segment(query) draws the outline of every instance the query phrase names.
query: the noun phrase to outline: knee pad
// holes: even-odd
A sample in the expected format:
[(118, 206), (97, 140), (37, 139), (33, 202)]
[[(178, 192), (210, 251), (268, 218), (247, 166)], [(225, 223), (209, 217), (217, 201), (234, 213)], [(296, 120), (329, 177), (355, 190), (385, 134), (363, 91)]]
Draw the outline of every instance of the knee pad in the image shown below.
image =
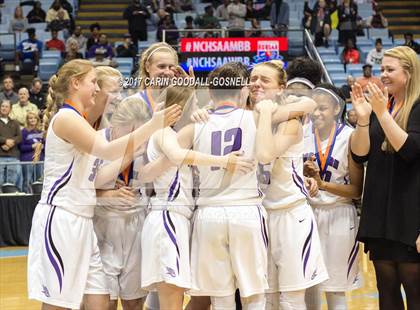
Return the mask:
[(236, 310), (236, 308), (235, 295), (229, 295), (231, 296), (219, 297), (211, 297), (211, 301), (212, 309), (215, 310)]
[(326, 292), (326, 295), (328, 307), (329, 309), (340, 310), (347, 310), (347, 306), (346, 301), (345, 292)]
[(266, 309), (266, 302), (265, 295), (263, 294), (257, 294), (249, 297), (243, 298), (241, 298), (241, 301), (243, 310), (255, 310)]
[(283, 310), (306, 310), (305, 297), (305, 290), (299, 290), (301, 291), (281, 292), (280, 295), (279, 299), (280, 309)]

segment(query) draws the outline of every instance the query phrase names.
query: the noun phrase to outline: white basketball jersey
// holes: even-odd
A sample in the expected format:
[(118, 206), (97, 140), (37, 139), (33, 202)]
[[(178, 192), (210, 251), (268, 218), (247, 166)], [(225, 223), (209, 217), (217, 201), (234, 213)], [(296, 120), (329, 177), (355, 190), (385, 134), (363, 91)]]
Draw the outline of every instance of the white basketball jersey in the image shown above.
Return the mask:
[[(180, 213), (190, 218), (194, 208), (194, 200), (192, 196), (193, 183), (192, 172), (190, 167), (186, 165), (182, 165), (179, 167), (172, 167), (154, 180), (153, 184), (156, 195), (150, 198), (150, 203), (152, 210), (167, 210)], [(163, 154), (156, 145), (154, 141), (155, 135), (162, 133), (158, 131), (150, 138), (147, 149), (147, 155), (150, 162), (158, 159)]]
[[(329, 182), (339, 184), (349, 184), (350, 181), (349, 176), (348, 152), (350, 137), (353, 131), (353, 129), (344, 124), (338, 124), (335, 142), (331, 143), (333, 148), (329, 159), (327, 168), (323, 180)], [(314, 206), (319, 205), (327, 205), (339, 203), (352, 203), (351, 199), (335, 195), (326, 191), (319, 190), (317, 197), (308, 198), (309, 203)], [(311, 155), (316, 153), (316, 146), (314, 130), (311, 124), (310, 126), (305, 126), (304, 131), (304, 138), (305, 148), (304, 161), (310, 158)], [(328, 138), (321, 142), (322, 153), (325, 153), (328, 146)], [(318, 160), (315, 161), (319, 166)]]
[[(204, 124), (195, 124), (194, 135), (194, 150), (207, 154), (218, 155), (225, 155), (235, 151), (243, 151), (245, 158), (255, 158), (255, 147), (256, 127), (252, 111), (249, 111), (237, 108), (232, 110), (226, 110), (226, 107), (219, 107), (210, 117), (208, 122)], [(258, 187), (257, 175), (256, 168), (248, 174), (244, 175), (236, 173), (232, 175), (221, 168), (217, 167), (209, 167), (199, 166), (197, 170), (199, 175), (199, 192), (197, 202), (197, 206), (211, 206), (218, 205), (222, 206), (231, 205), (250, 205), (261, 204), (262, 194)]]
[[(134, 188), (138, 197), (137, 203), (131, 206), (118, 204), (116, 201), (108, 198), (101, 197), (97, 197), (97, 206), (95, 209), (95, 215), (98, 215), (102, 217), (121, 215), (128, 215), (138, 213), (140, 210), (148, 205), (148, 198), (146, 194), (146, 190), (145, 185), (140, 182), (139, 173), (142, 167), (146, 164), (146, 160), (142, 154), (138, 157), (130, 164), (128, 177), (129, 183), (127, 186)], [(108, 141), (111, 141), (111, 128), (107, 128), (100, 131), (101, 135)], [(99, 170), (104, 167), (112, 162), (98, 159), (100, 163)], [(116, 180), (111, 180), (106, 186), (106, 188), (114, 189)], [(121, 179), (121, 173), (118, 178)]]
[(263, 202), (264, 207), (268, 209), (281, 209), (299, 205), (304, 202), (308, 194), (304, 184), (302, 155), (304, 148), (303, 139), (298, 143), (293, 145), (282, 155), (276, 159), (272, 165), (271, 172), (268, 178), (268, 185), (264, 191), (265, 195)]
[(45, 152), (43, 188), (40, 201), (42, 203), (57, 206), (75, 214), (87, 217), (93, 217), (96, 200), (96, 192), (94, 186), (97, 168), (94, 164), (95, 158), (76, 149), (73, 144), (66, 142), (55, 134), (52, 126), (57, 116), (63, 113), (75, 113), (84, 121), (82, 117), (76, 111), (62, 107), (51, 120), (46, 140)]

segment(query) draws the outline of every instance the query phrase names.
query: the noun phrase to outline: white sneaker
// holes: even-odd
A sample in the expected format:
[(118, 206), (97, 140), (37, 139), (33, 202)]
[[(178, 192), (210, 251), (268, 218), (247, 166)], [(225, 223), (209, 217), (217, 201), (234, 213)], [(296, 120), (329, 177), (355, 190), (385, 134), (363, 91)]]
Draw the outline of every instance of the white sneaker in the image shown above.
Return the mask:
[(19, 65), (16, 65), (15, 67), (15, 71), (18, 72), (20, 71), (20, 69)]
[(35, 64), (34, 71), (38, 71), (38, 65), (36, 65)]

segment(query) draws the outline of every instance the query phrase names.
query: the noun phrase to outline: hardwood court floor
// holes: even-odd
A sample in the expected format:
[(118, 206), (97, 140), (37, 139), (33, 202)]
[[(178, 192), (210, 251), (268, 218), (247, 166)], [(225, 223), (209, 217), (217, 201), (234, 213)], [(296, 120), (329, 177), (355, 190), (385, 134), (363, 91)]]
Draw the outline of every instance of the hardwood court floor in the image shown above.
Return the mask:
[[(26, 265), (27, 259), (26, 252), (27, 248), (23, 247), (15, 247), (11, 248), (4, 248), (0, 249), (0, 310), (25, 310), (40, 309), (40, 303), (27, 299), (27, 286), (26, 275), (27, 269)], [(378, 310), (378, 298), (373, 267), (370, 261), (369, 262), (364, 254), (360, 262), (360, 266), (363, 271), (364, 281), (364, 286), (360, 289), (353, 291), (347, 295), (349, 310)], [(324, 298), (323, 306), (323, 310), (327, 310), (326, 305)]]

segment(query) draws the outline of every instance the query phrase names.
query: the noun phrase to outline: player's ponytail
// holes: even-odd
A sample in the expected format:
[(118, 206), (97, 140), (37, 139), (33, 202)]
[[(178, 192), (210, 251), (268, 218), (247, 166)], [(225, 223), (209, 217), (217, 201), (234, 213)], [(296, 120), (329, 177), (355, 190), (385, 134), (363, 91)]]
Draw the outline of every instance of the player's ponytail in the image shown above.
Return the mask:
[[(43, 119), (43, 137), (45, 142), (50, 121), (55, 114), (61, 107), (63, 105), (64, 99), (68, 97), (68, 88), (72, 79), (82, 80), (93, 68), (93, 67), (90, 61), (77, 59), (68, 62), (61, 67), (59, 71), (50, 78), (47, 99), (46, 108)], [(35, 150), (34, 155), (34, 161), (39, 161), (43, 145), (39, 145)]]

